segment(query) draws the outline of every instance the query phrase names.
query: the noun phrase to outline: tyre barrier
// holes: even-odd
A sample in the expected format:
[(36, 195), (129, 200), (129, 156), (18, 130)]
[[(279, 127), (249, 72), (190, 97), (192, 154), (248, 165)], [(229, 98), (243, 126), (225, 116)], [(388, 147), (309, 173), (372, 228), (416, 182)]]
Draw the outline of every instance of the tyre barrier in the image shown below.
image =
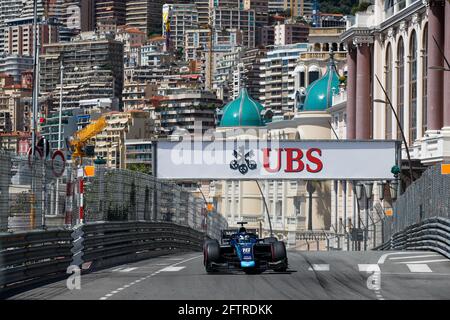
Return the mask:
[(393, 234), (391, 239), (379, 246), (372, 250), (428, 250), (437, 252), (445, 256), (450, 259), (450, 219), (439, 217), (424, 219), (424, 220), (418, 223), (409, 226), (402, 231)]

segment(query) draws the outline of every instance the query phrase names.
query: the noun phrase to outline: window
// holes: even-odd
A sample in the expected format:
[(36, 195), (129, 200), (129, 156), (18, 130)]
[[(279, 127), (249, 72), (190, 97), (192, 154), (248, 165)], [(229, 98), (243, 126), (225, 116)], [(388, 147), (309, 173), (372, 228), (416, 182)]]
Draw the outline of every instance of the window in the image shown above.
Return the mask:
[(417, 43), (416, 34), (414, 30), (411, 35), (410, 48), (410, 61), (409, 90), (410, 103), (409, 122), (409, 144), (412, 145), (417, 137), (417, 75)]
[(319, 71), (310, 71), (309, 74), (309, 78), (308, 85), (311, 84), (311, 83), (319, 78)]
[[(387, 47), (386, 53), (385, 72), (385, 85), (387, 94), (390, 100), (392, 97), (392, 50), (390, 42)], [(385, 106), (385, 139), (392, 139), (392, 111), (390, 105), (386, 103)]]
[[(405, 69), (404, 60), (404, 47), (403, 40), (404, 39), (400, 38), (397, 50), (397, 113), (399, 120), (403, 130), (404, 108), (404, 85), (405, 87), (404, 78), (404, 67)], [(397, 139), (402, 141), (402, 138), (400, 130), (397, 130)]]
[(427, 62), (428, 42), (428, 29), (426, 25), (423, 32), (423, 62), (422, 64), (423, 68), (422, 73), (423, 71), (422, 87), (423, 85), (422, 107), (422, 135), (426, 132), (427, 128), (427, 82), (428, 66)]

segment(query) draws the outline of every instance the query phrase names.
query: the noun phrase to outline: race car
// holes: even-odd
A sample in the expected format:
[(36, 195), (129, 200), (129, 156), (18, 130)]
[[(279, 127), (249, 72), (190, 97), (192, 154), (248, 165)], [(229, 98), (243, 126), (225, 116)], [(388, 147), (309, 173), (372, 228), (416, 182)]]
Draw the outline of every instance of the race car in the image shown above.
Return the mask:
[(227, 230), (222, 231), (222, 241), (221, 245), (217, 240), (206, 240), (203, 247), (204, 261), (204, 265), (207, 273), (212, 273), (217, 271), (234, 269), (243, 271), (248, 274), (259, 273), (268, 270), (272, 270), (280, 272), (285, 272), (288, 266), (288, 262), (285, 244), (274, 237), (270, 237), (261, 239), (254, 233), (248, 232), (244, 226), (245, 222), (238, 222), (241, 226), (238, 231), (230, 232)]

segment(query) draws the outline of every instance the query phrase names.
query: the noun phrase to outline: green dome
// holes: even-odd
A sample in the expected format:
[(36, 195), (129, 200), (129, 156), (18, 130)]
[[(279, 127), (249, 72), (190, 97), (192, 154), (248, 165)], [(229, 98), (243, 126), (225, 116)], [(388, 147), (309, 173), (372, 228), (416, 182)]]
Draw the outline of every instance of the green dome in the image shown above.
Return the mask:
[(338, 93), (339, 87), (339, 76), (336, 70), (335, 65), (333, 60), (331, 59), (326, 71), (325, 75), (321, 78), (311, 83), (307, 88), (305, 94), (306, 98), (305, 98), (303, 106), (300, 110), (307, 111), (324, 111), (328, 108), (331, 107), (333, 91)]
[(248, 94), (247, 90), (244, 87), (240, 92), (238, 98), (232, 101), (226, 105), (223, 109), (223, 115), (220, 122), (220, 127), (229, 127), (252, 126), (264, 126), (264, 122), (261, 113), (265, 108), (259, 103), (253, 100)]

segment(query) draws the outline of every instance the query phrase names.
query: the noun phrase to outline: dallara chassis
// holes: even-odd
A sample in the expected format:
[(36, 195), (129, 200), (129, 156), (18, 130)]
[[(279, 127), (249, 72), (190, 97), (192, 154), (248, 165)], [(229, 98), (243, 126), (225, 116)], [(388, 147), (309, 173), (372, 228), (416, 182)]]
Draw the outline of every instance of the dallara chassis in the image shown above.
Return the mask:
[(287, 271), (288, 263), (286, 248), (284, 242), (278, 241), (276, 237), (271, 237), (260, 239), (256, 234), (248, 232), (244, 226), (245, 222), (238, 222), (241, 226), (238, 232), (231, 233), (227, 230), (222, 230), (222, 241), (221, 245), (217, 240), (206, 240), (203, 247), (204, 257), (204, 265), (207, 272), (211, 273), (218, 271), (233, 269), (243, 270), (246, 273), (259, 273), (268, 270), (283, 272)]

